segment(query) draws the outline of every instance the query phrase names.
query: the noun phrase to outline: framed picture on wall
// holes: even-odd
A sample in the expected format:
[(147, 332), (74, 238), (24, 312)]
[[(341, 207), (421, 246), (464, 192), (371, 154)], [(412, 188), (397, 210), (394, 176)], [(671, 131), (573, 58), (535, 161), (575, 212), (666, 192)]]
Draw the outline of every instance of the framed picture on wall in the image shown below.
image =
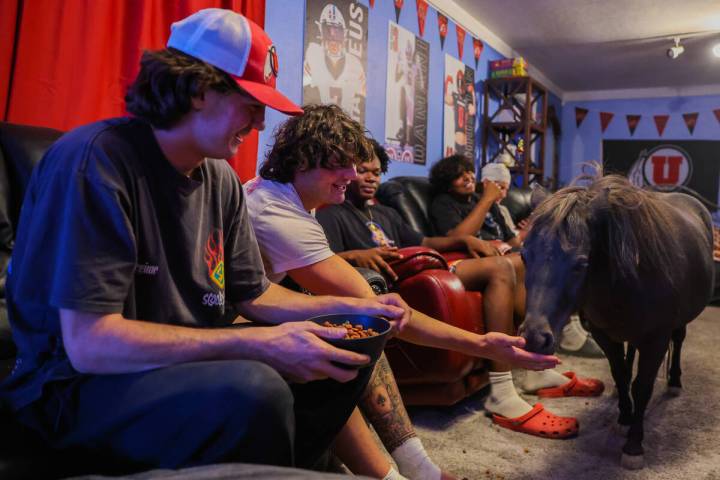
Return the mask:
[(429, 43), (417, 37), (409, 31), (390, 21), (388, 39), (388, 62), (386, 92), (385, 137), (385, 147), (392, 160), (422, 165), (426, 163), (428, 103), (427, 105), (429, 58)]
[(445, 54), (445, 75), (443, 91), (444, 106), (443, 113), (443, 148), (444, 156), (449, 156), (455, 154), (461, 154), (475, 161), (475, 122), (477, 111), (477, 104), (474, 83), (474, 70), (455, 58)]
[(347, 0), (307, 0), (306, 8), (303, 74), (303, 104), (336, 104), (354, 119), (364, 125), (365, 122), (366, 78), (368, 34), (368, 9), (358, 2)]

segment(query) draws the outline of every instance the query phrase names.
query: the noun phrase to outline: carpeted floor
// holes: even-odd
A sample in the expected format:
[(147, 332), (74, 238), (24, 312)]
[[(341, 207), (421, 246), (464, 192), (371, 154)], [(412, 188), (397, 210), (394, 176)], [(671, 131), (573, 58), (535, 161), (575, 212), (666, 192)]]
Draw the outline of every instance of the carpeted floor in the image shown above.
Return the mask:
[[(567, 440), (547, 440), (497, 427), (483, 414), (484, 392), (448, 408), (411, 408), (410, 413), (417, 430), (432, 458), (445, 469), (461, 478), (474, 479), (548, 479), (559, 480), (582, 479), (680, 480), (687, 479), (720, 480), (720, 307), (709, 307), (689, 327), (683, 350), (683, 394), (674, 398), (667, 394), (665, 378), (659, 377), (646, 415), (645, 428), (645, 469), (637, 471), (624, 470), (619, 466), (620, 450), (625, 439), (614, 431), (617, 415), (617, 399), (606, 360), (562, 356), (561, 371), (573, 370), (584, 376), (592, 376), (606, 382), (606, 389), (602, 396), (594, 398), (577, 398), (543, 399), (543, 404), (556, 414), (578, 417), (580, 424), (580, 436)], [(525, 395), (531, 405), (538, 401), (537, 396)], [(514, 372), (516, 378), (523, 372)]]

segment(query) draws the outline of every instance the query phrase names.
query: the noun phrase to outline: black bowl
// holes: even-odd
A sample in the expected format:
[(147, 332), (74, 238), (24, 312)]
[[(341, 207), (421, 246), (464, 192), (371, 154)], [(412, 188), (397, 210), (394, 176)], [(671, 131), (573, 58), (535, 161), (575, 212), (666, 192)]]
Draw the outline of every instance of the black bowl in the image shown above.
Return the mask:
[(331, 314), (311, 318), (308, 320), (322, 325), (325, 321), (337, 326), (342, 326), (346, 321), (353, 325), (362, 325), (365, 330), (371, 328), (379, 334), (373, 336), (354, 339), (324, 339), (329, 343), (339, 348), (348, 350), (368, 355), (370, 358), (370, 365), (374, 364), (381, 354), (387, 341), (391, 328), (390, 322), (380, 317), (357, 314)]

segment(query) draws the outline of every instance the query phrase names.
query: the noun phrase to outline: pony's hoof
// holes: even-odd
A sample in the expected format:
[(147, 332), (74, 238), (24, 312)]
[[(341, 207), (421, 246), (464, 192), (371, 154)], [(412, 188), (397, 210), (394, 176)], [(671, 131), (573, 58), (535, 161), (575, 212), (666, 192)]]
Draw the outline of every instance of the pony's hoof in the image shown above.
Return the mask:
[(636, 455), (630, 455), (623, 453), (621, 457), (621, 466), (626, 469), (631, 470), (636, 470), (643, 469), (645, 465), (644, 462), (644, 454)]
[(626, 437), (628, 433), (630, 426), (631, 425), (624, 425), (616, 422), (612, 424), (611, 430), (617, 435), (624, 437)]
[(672, 386), (668, 386), (667, 388), (667, 392), (669, 396), (673, 397), (677, 397), (681, 395), (682, 391), (682, 387)]

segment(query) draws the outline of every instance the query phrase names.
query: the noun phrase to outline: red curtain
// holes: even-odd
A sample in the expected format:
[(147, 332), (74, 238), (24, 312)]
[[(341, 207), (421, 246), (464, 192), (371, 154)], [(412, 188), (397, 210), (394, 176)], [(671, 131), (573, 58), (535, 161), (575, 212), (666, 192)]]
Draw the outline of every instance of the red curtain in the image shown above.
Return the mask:
[[(202, 8), (219, 7), (235, 10), (263, 26), (266, 0), (34, 0), (1, 0), (0, 8), (0, 103), (5, 121), (67, 130), (96, 120), (125, 114), (124, 93), (137, 72), (142, 51), (164, 48), (172, 23)], [(229, 160), (243, 181), (256, 175), (257, 133), (247, 138), (235, 158)]]

